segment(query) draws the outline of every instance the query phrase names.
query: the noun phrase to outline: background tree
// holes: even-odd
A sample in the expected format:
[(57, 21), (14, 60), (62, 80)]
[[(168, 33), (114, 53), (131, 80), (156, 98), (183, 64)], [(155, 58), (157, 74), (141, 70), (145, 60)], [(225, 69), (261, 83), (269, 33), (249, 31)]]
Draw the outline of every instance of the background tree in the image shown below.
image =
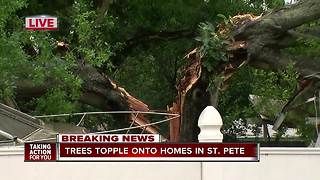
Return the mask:
[[(177, 95), (176, 83), (185, 75), (183, 68), (189, 66), (184, 56), (197, 46), (201, 57), (200, 65), (203, 69), (199, 83), (186, 95), (186, 109), (179, 111), (182, 115), (181, 141), (194, 141), (197, 134), (196, 121), (200, 112), (207, 105), (216, 104), (223, 116), (225, 133), (233, 135), (241, 133), (233, 124), (238, 120), (258, 116), (257, 110), (253, 108), (248, 99), (248, 94), (255, 94), (267, 99), (271, 98), (286, 101), (291, 98), (296, 88), (298, 72), (301, 78), (317, 72), (317, 65), (311, 65), (313, 61), (292, 64), (275, 49), (290, 53), (296, 58), (309, 51), (316, 58), (318, 45), (316, 31), (318, 15), (316, 1), (306, 1), (292, 8), (287, 7), (279, 8), (285, 3), (279, 0), (261, 1), (221, 1), (152, 1), (138, 0), (132, 1), (104, 0), (92, 1), (86, 0), (45, 2), (38, 0), (24, 1), (2, 1), (0, 16), (0, 99), (5, 103), (33, 115), (63, 113), (100, 110), (166, 110), (168, 105), (172, 103)], [(23, 27), (24, 16), (48, 14), (59, 17), (59, 30), (47, 32), (26, 31)], [(101, 117), (88, 119), (85, 125), (92, 130), (97, 129), (97, 124), (105, 123), (110, 128), (124, 127), (127, 123), (128, 116), (118, 116), (111, 118)], [(258, 15), (262, 13), (262, 18), (248, 21), (233, 27), (229, 17), (248, 13)], [(226, 83), (225, 69), (231, 64), (236, 64), (246, 59), (245, 63), (253, 66), (242, 66), (233, 74), (233, 78)], [(217, 24), (226, 24), (230, 32), (223, 36), (218, 32)], [(246, 46), (242, 48), (227, 49), (235, 42), (246, 41)], [(169, 135), (168, 128), (161, 126), (160, 132)], [(310, 31), (308, 38), (300, 35)], [(300, 121), (301, 129), (305, 129), (305, 124)], [(126, 90), (119, 88), (116, 84), (123, 86)], [(73, 118), (63, 120), (73, 122)], [(146, 117), (140, 117), (142, 123)], [(139, 102), (135, 107), (132, 102)], [(200, 101), (203, 99), (210, 99), (210, 101)], [(305, 27), (295, 28), (303, 24)], [(215, 95), (220, 91), (219, 98)], [(143, 103), (132, 96), (138, 97)]]

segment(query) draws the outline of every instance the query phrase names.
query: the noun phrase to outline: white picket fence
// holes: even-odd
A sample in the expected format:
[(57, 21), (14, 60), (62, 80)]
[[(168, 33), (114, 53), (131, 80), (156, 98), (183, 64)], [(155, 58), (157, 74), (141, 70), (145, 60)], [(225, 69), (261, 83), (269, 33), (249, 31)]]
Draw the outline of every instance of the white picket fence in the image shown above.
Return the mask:
[[(304, 179), (309, 180), (319, 180), (320, 178), (317, 172), (320, 161), (320, 148), (260, 148), (260, 162), (24, 162), (23, 147), (0, 147), (0, 180), (13, 180), (17, 179), (30, 180), (108, 180), (134, 180), (138, 179), (159, 180), (232, 180), (276, 180), (281, 179), (300, 180)], [(221, 142), (223, 137), (219, 130), (222, 125), (222, 120), (217, 110), (212, 107), (207, 107), (202, 113), (199, 118), (199, 126), (201, 130), (199, 137), (199, 142)]]

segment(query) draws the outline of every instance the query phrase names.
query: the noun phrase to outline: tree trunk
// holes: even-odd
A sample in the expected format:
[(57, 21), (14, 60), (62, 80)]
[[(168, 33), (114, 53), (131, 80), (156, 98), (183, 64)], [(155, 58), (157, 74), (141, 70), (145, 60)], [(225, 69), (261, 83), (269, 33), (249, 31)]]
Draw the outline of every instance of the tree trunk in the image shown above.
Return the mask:
[[(319, 72), (320, 64), (311, 58), (305, 57), (293, 57), (279, 50), (289, 47), (295, 43), (298, 37), (301, 37), (301, 32), (305, 35), (309, 33), (312, 36), (316, 35), (319, 31), (307, 29), (297, 27), (309, 22), (320, 18), (320, 5), (319, 0), (308, 0), (286, 7), (281, 8), (261, 17), (255, 18), (249, 18), (252, 16), (237, 16), (233, 19), (236, 24), (235, 30), (228, 34), (226, 39), (230, 44), (226, 47), (229, 61), (220, 63), (211, 75), (224, 75), (224, 81), (218, 84), (214, 93), (208, 91), (209, 82), (208, 77), (209, 75), (202, 66), (201, 61), (202, 57), (195, 50), (187, 55), (189, 64), (185, 70), (185, 77), (177, 84), (178, 95), (170, 111), (181, 115), (180, 119), (174, 120), (170, 122), (170, 139), (173, 141), (182, 141), (186, 142), (197, 141), (197, 136), (199, 130), (197, 124), (199, 115), (204, 108), (209, 105), (216, 105), (218, 101), (218, 89), (226, 83), (236, 69), (243, 64), (247, 64), (259, 68), (276, 70), (280, 70), (286, 67), (289, 63), (293, 62), (296, 69), (303, 77), (310, 77)], [(81, 102), (94, 106), (103, 110), (127, 110), (148, 111), (149, 109), (147, 105), (127, 93), (123, 88), (119, 87), (108, 77), (100, 73), (93, 67), (84, 63), (80, 63), (74, 71), (83, 79)], [(34, 96), (39, 96), (43, 94), (55, 84), (49, 83), (42, 86), (36, 86), (29, 82), (24, 81), (18, 83), (17, 92), (17, 97)], [(136, 124), (141, 125), (145, 124), (149, 122), (144, 116), (140, 115), (136, 119), (131, 116), (122, 115), (117, 118), (122, 121), (129, 119), (134, 120)], [(146, 130), (152, 133), (158, 133), (155, 127), (150, 127)]]
[[(97, 71), (97, 69), (90, 65), (83, 62), (80, 62), (74, 71), (83, 81), (81, 89), (82, 94), (79, 100), (83, 103), (91, 105), (104, 111), (141, 111), (145, 112), (149, 110), (148, 106), (141, 101), (135, 98), (128, 93), (121, 87), (105, 75)], [(34, 85), (31, 81), (24, 80), (24, 81), (19, 82), (16, 90), (17, 98), (34, 97), (38, 97), (44, 94), (51, 88), (59, 82), (49, 82), (46, 84), (39, 86)], [(134, 121), (134, 125), (145, 125), (151, 122), (142, 114), (138, 114), (136, 118), (134, 114), (117, 114), (112, 116), (118, 120), (120, 125), (124, 128), (128, 125), (127, 121)], [(145, 130), (150, 133), (157, 134), (159, 133), (157, 129), (152, 126), (148, 126)]]
[[(290, 6), (286, 6), (261, 17), (255, 17), (251, 15), (238, 15), (231, 19), (235, 24), (236, 28), (224, 38), (230, 42), (227, 48), (226, 46), (229, 62), (219, 64), (213, 74), (224, 74), (224, 79), (221, 86), (224, 86), (235, 70), (240, 66), (244, 64), (248, 64), (257, 68), (268, 69), (278, 71), (287, 67), (290, 63), (294, 63), (295, 69), (304, 77), (310, 77), (320, 72), (320, 63), (311, 58), (305, 57), (296, 57), (282, 52), (281, 49), (289, 47), (295, 44), (298, 38), (302, 36), (299, 32), (312, 32), (312, 35), (315, 35), (317, 31), (312, 30), (298, 29), (297, 27), (309, 22), (320, 18), (320, 3), (316, 0), (307, 0)], [(188, 68), (193, 67), (191, 63), (185, 72), (186, 76), (179, 83), (178, 87), (182, 84), (184, 88), (178, 89), (179, 95), (174, 105), (181, 108), (178, 111), (181, 115), (180, 123), (175, 122), (174, 126), (170, 127), (177, 130), (170, 132), (177, 132), (180, 128), (180, 133), (171, 133), (171, 140), (177, 141), (177, 140), (189, 142), (193, 141), (197, 141), (198, 130), (197, 123), (199, 115), (206, 106), (212, 104), (209, 100), (211, 94), (207, 92), (208, 78), (204, 78), (201, 63), (201, 56), (199, 58), (197, 66), (198, 70), (188, 71)], [(176, 107), (170, 110), (177, 111)]]

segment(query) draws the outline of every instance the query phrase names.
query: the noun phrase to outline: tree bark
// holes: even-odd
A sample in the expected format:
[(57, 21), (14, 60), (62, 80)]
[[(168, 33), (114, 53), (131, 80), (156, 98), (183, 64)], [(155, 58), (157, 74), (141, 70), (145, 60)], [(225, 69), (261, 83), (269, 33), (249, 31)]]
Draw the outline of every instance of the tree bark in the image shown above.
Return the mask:
[[(297, 39), (295, 32), (299, 32), (298, 27), (309, 22), (320, 18), (320, 5), (319, 0), (306, 0), (299, 3), (281, 8), (259, 18), (250, 19), (246, 19), (230, 34), (228, 39), (230, 43), (226, 48), (229, 57), (229, 61), (220, 63), (213, 74), (216, 75), (224, 74), (224, 80), (221, 85), (222, 87), (239, 65), (240, 67), (244, 62), (252, 66), (265, 69), (280, 70), (286, 67), (289, 63), (293, 62), (297, 70), (303, 76), (309, 76), (319, 72), (320, 68), (320, 63), (307, 57), (295, 57), (282, 52), (279, 50), (288, 47), (295, 43)], [(197, 141), (198, 130), (197, 123), (199, 115), (204, 108), (209, 105), (217, 104), (217, 94), (221, 84), (217, 85), (215, 95), (208, 91), (209, 80), (208, 79), (209, 74), (202, 66), (201, 61), (202, 57), (195, 50), (187, 56), (189, 64), (185, 71), (186, 75), (179, 83), (177, 87), (178, 93), (176, 101), (170, 111), (181, 115), (180, 120), (171, 121), (170, 132), (170, 139), (173, 141), (182, 141), (186, 142)], [(82, 89), (81, 102), (97, 107), (103, 110), (130, 110), (147, 111), (150, 109), (144, 103), (133, 97), (122, 88), (117, 86), (110, 78), (100, 73), (93, 67), (84, 63), (79, 63), (75, 71), (83, 81)], [(50, 83), (40, 86), (36, 86), (28, 82), (19, 82), (17, 89), (17, 96), (38, 96), (43, 94), (55, 84)], [(136, 39), (131, 39), (128, 44), (130, 46), (138, 44), (142, 41), (146, 41), (170, 38), (174, 39), (180, 37), (175, 33), (161, 33), (157, 34), (149, 34), (145, 37)], [(144, 117), (140, 115), (136, 120), (133, 117), (123, 116), (118, 119), (123, 120), (128, 119), (134, 120), (136, 124), (142, 125), (150, 122)], [(183, 37), (193, 35), (192, 31), (188, 32), (183, 31), (179, 32)], [(154, 127), (150, 127), (146, 130), (153, 133), (159, 133)], [(308, 32), (318, 35), (313, 31), (309, 30)], [(105, 10), (100, 10), (104, 14)]]
[[(229, 56), (229, 62), (219, 64), (213, 74), (224, 74), (224, 78), (223, 85), (229, 79), (235, 70), (242, 64), (248, 64), (257, 68), (268, 69), (279, 71), (285, 68), (292, 62), (295, 68), (302, 76), (307, 77), (311, 76), (320, 72), (320, 64), (317, 60), (306, 57), (299, 57), (290, 55), (282, 52), (281, 49), (289, 47), (295, 44), (298, 37), (296, 33), (296, 28), (304, 24), (320, 18), (320, 3), (316, 0), (309, 0), (307, 1), (302, 1), (296, 4), (278, 9), (264, 16), (255, 18), (247, 18), (251, 16), (237, 16), (233, 19), (239, 22), (235, 30), (230, 33), (227, 38), (230, 43), (226, 49)], [(204, 107), (213, 103), (206, 101), (209, 97), (207, 89), (208, 81), (203, 79), (203, 71), (197, 71), (201, 73), (196, 77), (202, 77), (188, 82), (189, 89), (177, 90), (184, 95), (182, 100), (176, 101), (176, 104), (180, 103), (180, 110), (181, 116), (179, 128), (180, 128), (180, 136), (172, 134), (174, 136), (173, 140), (188, 141), (186, 142), (197, 141), (198, 129), (197, 125), (198, 117)], [(199, 89), (199, 84), (206, 85)], [(199, 60), (200, 66), (201, 70), (201, 60)], [(199, 91), (200, 95), (196, 95)], [(182, 80), (180, 84), (184, 82)]]
[[(83, 103), (93, 106), (100, 109), (104, 111), (141, 111), (145, 112), (149, 110), (148, 106), (141, 101), (135, 98), (128, 93), (126, 91), (105, 75), (101, 73), (95, 68), (89, 64), (83, 62), (79, 63), (74, 71), (83, 81), (81, 89), (82, 93), (79, 100)], [(35, 97), (39, 97), (47, 92), (51, 88), (60, 83), (58, 82), (49, 82), (45, 84), (41, 85), (35, 85), (32, 81), (24, 80), (17, 83), (16, 94), (17, 98)], [(117, 114), (112, 116), (117, 119), (122, 126), (123, 129), (125, 125), (129, 125), (128, 121), (134, 121), (134, 125), (145, 125), (151, 122), (142, 114), (138, 114), (136, 118), (133, 114)], [(145, 130), (150, 133), (157, 134), (159, 133), (157, 129), (152, 126), (148, 126)]]

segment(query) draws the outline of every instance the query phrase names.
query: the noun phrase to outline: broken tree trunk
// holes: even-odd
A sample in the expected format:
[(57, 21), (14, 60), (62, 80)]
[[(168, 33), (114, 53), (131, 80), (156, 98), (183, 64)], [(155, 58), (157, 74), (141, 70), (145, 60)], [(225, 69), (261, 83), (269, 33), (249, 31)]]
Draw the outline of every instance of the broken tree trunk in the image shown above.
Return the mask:
[[(226, 87), (227, 81), (238, 67), (247, 64), (257, 68), (268, 69), (278, 71), (287, 67), (290, 63), (294, 64), (295, 69), (299, 72), (302, 77), (307, 77), (320, 73), (320, 63), (313, 58), (292, 56), (280, 50), (286, 48), (295, 44), (301, 35), (301, 29), (298, 29), (299, 26), (320, 18), (320, 4), (318, 0), (306, 0), (290, 6), (283, 7), (261, 17), (257, 17), (250, 15), (239, 15), (229, 19), (234, 25), (232, 29), (224, 29), (220, 27), (218, 34), (229, 43), (226, 48), (229, 60), (228, 62), (223, 62), (219, 64), (211, 75), (218, 75), (223, 74), (223, 83), (220, 88)], [(198, 130), (197, 124), (198, 116), (206, 105), (213, 104), (207, 99), (210, 99), (210, 94), (207, 90), (208, 80), (206, 73), (202, 69), (201, 60), (201, 56), (191, 58), (191, 62), (185, 73), (185, 77), (178, 83), (178, 96), (173, 106), (170, 110), (181, 114), (181, 118), (177, 121), (171, 122), (170, 137), (171, 141), (188, 141), (186, 142), (196, 141)], [(195, 49), (192, 54), (197, 54)], [(312, 32), (307, 30), (303, 32)]]
[[(150, 110), (147, 105), (141, 101), (132, 96), (121, 87), (105, 75), (97, 71), (97, 69), (90, 65), (83, 62), (77, 64), (78, 65), (74, 71), (83, 81), (81, 89), (82, 95), (81, 93), (80, 101), (86, 104), (91, 105), (104, 111), (141, 111), (146, 112)], [(30, 81), (25, 80), (20, 82), (19, 81), (16, 91), (18, 98), (29, 97), (38, 97), (42, 95), (55, 85), (55, 84), (51, 82), (40, 86), (35, 85)], [(137, 116), (133, 114), (124, 114), (120, 115), (114, 115), (114, 118), (116, 118), (124, 129), (129, 124), (128, 121), (134, 121), (134, 125), (145, 125), (151, 122), (142, 114), (138, 114)], [(158, 130), (154, 126), (149, 126), (144, 128), (147, 132), (155, 134), (159, 134)]]
[(182, 142), (193, 142), (197, 141), (197, 136), (194, 136), (199, 133), (198, 122), (198, 118), (203, 109), (207, 106), (212, 105), (217, 101), (212, 99), (217, 97), (217, 95), (212, 95), (207, 89), (209, 85), (208, 74), (207, 70), (202, 67), (202, 60), (201, 56), (196, 49), (191, 52), (185, 57), (188, 61), (188, 64), (184, 70), (185, 75), (180, 81), (177, 86), (178, 94), (175, 101), (172, 107), (168, 109), (172, 113), (180, 114), (180, 118), (175, 119), (170, 122), (170, 141), (175, 142), (179, 141)]

